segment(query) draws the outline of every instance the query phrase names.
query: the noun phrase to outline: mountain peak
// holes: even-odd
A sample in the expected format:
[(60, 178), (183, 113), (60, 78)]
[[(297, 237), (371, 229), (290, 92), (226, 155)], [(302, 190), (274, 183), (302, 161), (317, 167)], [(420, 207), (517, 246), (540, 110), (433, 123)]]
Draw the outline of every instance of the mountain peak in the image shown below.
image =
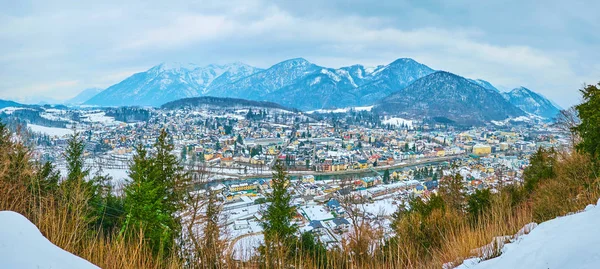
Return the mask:
[(178, 73), (184, 71), (194, 70), (194, 69), (198, 68), (198, 66), (192, 63), (170, 62), (163, 62), (149, 69), (148, 72), (153, 73), (173, 72), (177, 72)]
[(296, 65), (294, 66), (308, 65), (312, 64), (312, 63), (305, 59), (301, 57), (297, 58), (294, 58), (283, 61), (276, 65), (284, 64), (287, 65)]
[(411, 58), (399, 58), (397, 59), (391, 63), (390, 64), (390, 65), (397, 64), (422, 64), (418, 62)]
[(514, 89), (507, 93), (503, 93), (503, 97), (511, 103), (526, 112), (550, 119), (554, 118), (559, 112), (560, 108), (542, 95), (522, 86)]

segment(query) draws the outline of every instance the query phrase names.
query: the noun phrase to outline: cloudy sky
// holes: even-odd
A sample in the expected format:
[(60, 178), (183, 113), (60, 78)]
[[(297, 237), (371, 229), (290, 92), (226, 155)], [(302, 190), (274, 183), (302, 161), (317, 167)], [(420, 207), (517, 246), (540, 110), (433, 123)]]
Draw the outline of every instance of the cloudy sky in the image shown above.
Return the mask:
[(585, 83), (591, 84), (600, 81), (600, 36), (599, 1), (518, 0), (498, 1), (420, 1), (305, 0), (301, 1), (291, 0), (268, 1), (264, 0), (192, 1), (188, 0), (100, 1), (54, 1), (0, 0), (0, 99), (37, 100), (41, 98), (66, 99), (89, 87), (108, 87), (136, 72), (143, 71), (161, 62), (189, 62), (201, 65), (238, 61), (264, 68), (288, 58), (301, 57), (319, 65), (337, 67), (354, 64), (375, 65), (386, 64), (400, 57), (410, 57), (435, 69), (446, 70), (466, 77), (486, 79), (502, 90), (524, 86), (543, 94), (565, 108), (580, 100), (578, 89)]

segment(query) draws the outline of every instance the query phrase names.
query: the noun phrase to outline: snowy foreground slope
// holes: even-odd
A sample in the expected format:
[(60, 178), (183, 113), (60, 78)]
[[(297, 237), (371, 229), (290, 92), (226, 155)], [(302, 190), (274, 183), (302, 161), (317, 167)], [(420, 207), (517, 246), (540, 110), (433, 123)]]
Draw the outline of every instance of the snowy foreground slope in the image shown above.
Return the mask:
[(13, 269), (11, 268), (26, 269), (32, 268), (39, 269), (53, 269), (57, 268), (64, 269), (79, 269), (98, 268), (97, 266), (54, 245), (42, 235), (35, 225), (23, 216), (15, 212), (9, 211), (0, 211), (0, 268)]
[(600, 200), (598, 205), (588, 205), (585, 211), (551, 220), (540, 224), (528, 234), (520, 237), (514, 242), (505, 245), (502, 250), (502, 255), (496, 258), (480, 262), (478, 258), (466, 260), (462, 265), (456, 268), (465, 269), (510, 268), (576, 268), (580, 269), (589, 268), (600, 268)]

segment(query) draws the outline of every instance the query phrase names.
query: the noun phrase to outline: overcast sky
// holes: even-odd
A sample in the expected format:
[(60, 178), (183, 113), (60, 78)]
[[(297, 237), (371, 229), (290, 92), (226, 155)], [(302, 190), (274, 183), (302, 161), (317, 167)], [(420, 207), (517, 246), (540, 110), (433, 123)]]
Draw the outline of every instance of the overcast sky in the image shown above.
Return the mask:
[(600, 1), (517, 0), (499, 1), (420, 1), (301, 0), (275, 1), (251, 0), (204, 1), (152, 0), (138, 1), (54, 1), (0, 0), (0, 98), (20, 100), (44, 97), (66, 99), (89, 87), (108, 87), (136, 72), (143, 71), (162, 62), (189, 62), (201, 65), (238, 61), (264, 68), (288, 58), (302, 57), (316, 64), (331, 67), (359, 64), (374, 66), (391, 62), (397, 58), (410, 57), (435, 69), (449, 71), (466, 77), (486, 79), (501, 89), (524, 86), (545, 95), (563, 107), (571, 106), (580, 100), (578, 89), (585, 83), (594, 84), (600, 81)]

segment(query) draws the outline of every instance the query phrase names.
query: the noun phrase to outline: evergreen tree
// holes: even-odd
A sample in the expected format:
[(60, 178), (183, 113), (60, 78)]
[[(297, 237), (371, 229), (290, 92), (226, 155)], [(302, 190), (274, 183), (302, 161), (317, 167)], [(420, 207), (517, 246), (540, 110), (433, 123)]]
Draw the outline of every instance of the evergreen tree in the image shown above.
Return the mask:
[(101, 229), (104, 235), (110, 235), (116, 230), (118, 230), (123, 222), (124, 217), (124, 209), (123, 198), (118, 196), (113, 193), (112, 178), (109, 176), (102, 175), (102, 171), (101, 168), (91, 180), (91, 188), (92, 194), (90, 198), (90, 203), (94, 220), (92, 224), (95, 230)]
[(183, 207), (182, 202), (189, 183), (189, 175), (184, 172), (183, 168), (179, 163), (175, 155), (172, 153), (174, 146), (167, 137), (169, 137), (165, 130), (163, 129), (160, 134), (155, 145), (156, 153), (153, 159), (153, 169), (152, 173), (160, 186), (160, 194), (165, 200), (165, 210), (173, 215), (180, 209)]
[(126, 193), (124, 207), (127, 213), (123, 232), (128, 236), (137, 236), (140, 231), (149, 246), (156, 253), (164, 253), (171, 248), (175, 237), (173, 232), (170, 228), (173, 222), (173, 218), (164, 208), (165, 199), (161, 194), (163, 187), (154, 177), (153, 172), (153, 161), (141, 144), (136, 147), (136, 153), (131, 164), (129, 176), (130, 180), (123, 191)]
[(45, 162), (44, 164), (40, 165), (35, 169), (37, 172), (35, 175), (34, 183), (33, 187), (34, 193), (38, 193), (44, 196), (47, 194), (55, 193), (58, 189), (60, 177), (60, 171), (56, 170), (52, 162)]
[(467, 211), (471, 218), (472, 222), (477, 222), (479, 218), (491, 205), (491, 193), (489, 189), (480, 190), (478, 189), (472, 194), (468, 196), (467, 203)]
[(526, 191), (531, 193), (537, 185), (540, 180), (548, 179), (554, 177), (555, 173), (554, 170), (554, 166), (556, 162), (556, 158), (554, 149), (546, 150), (540, 147), (535, 153), (531, 155), (530, 160), (530, 165), (526, 167), (523, 173), (524, 185)]
[(158, 255), (167, 255), (172, 251), (175, 245), (175, 240), (179, 237), (181, 229), (181, 222), (177, 212), (184, 207), (183, 199), (189, 185), (189, 177), (178, 163), (176, 156), (172, 154), (173, 145), (168, 138), (167, 133), (163, 128), (154, 146), (157, 152), (151, 157), (141, 144), (136, 149), (136, 154), (130, 167), (130, 175), (131, 181), (126, 185), (125, 190), (126, 195), (124, 207), (127, 212), (125, 230), (130, 235), (136, 235), (137, 231), (142, 231), (144, 238), (148, 240), (149, 245)]
[(383, 178), (383, 183), (385, 184), (389, 184), (390, 182), (390, 174), (389, 169), (387, 169), (384, 171)]
[(295, 244), (295, 235), (298, 229), (296, 225), (292, 223), (293, 218), (296, 214), (296, 209), (291, 204), (292, 197), (287, 188), (290, 183), (290, 179), (281, 162), (277, 161), (273, 168), (274, 170), (272, 182), (272, 192), (266, 195), (267, 200), (270, 204), (263, 212), (262, 224), (265, 243), (261, 247), (261, 253), (265, 260), (267, 267), (279, 267), (283, 265), (287, 256), (293, 251), (292, 249)]
[(181, 151), (181, 160), (186, 160), (187, 158), (187, 147), (184, 146)]
[(583, 98), (583, 102), (575, 107), (578, 113), (581, 123), (572, 129), (581, 137), (581, 142), (575, 147), (580, 151), (589, 154), (596, 163), (600, 162), (600, 89), (594, 85), (589, 85), (582, 89), (581, 91)]
[(89, 175), (89, 170), (84, 168), (84, 152), (85, 148), (84, 141), (80, 138), (78, 133), (74, 133), (70, 138), (65, 152), (65, 156), (68, 174), (67, 172), (66, 184), (73, 184), (82, 181)]
[(453, 176), (449, 176), (444, 178), (440, 181), (439, 188), (439, 194), (440, 196), (448, 207), (449, 208), (458, 212), (463, 212), (465, 201), (463, 178), (460, 174), (456, 174)]
[(323, 268), (327, 263), (327, 250), (326, 246), (317, 239), (311, 231), (303, 232), (300, 237), (300, 241), (301, 251), (305, 256), (309, 257), (311, 261), (312, 261), (316, 268)]

